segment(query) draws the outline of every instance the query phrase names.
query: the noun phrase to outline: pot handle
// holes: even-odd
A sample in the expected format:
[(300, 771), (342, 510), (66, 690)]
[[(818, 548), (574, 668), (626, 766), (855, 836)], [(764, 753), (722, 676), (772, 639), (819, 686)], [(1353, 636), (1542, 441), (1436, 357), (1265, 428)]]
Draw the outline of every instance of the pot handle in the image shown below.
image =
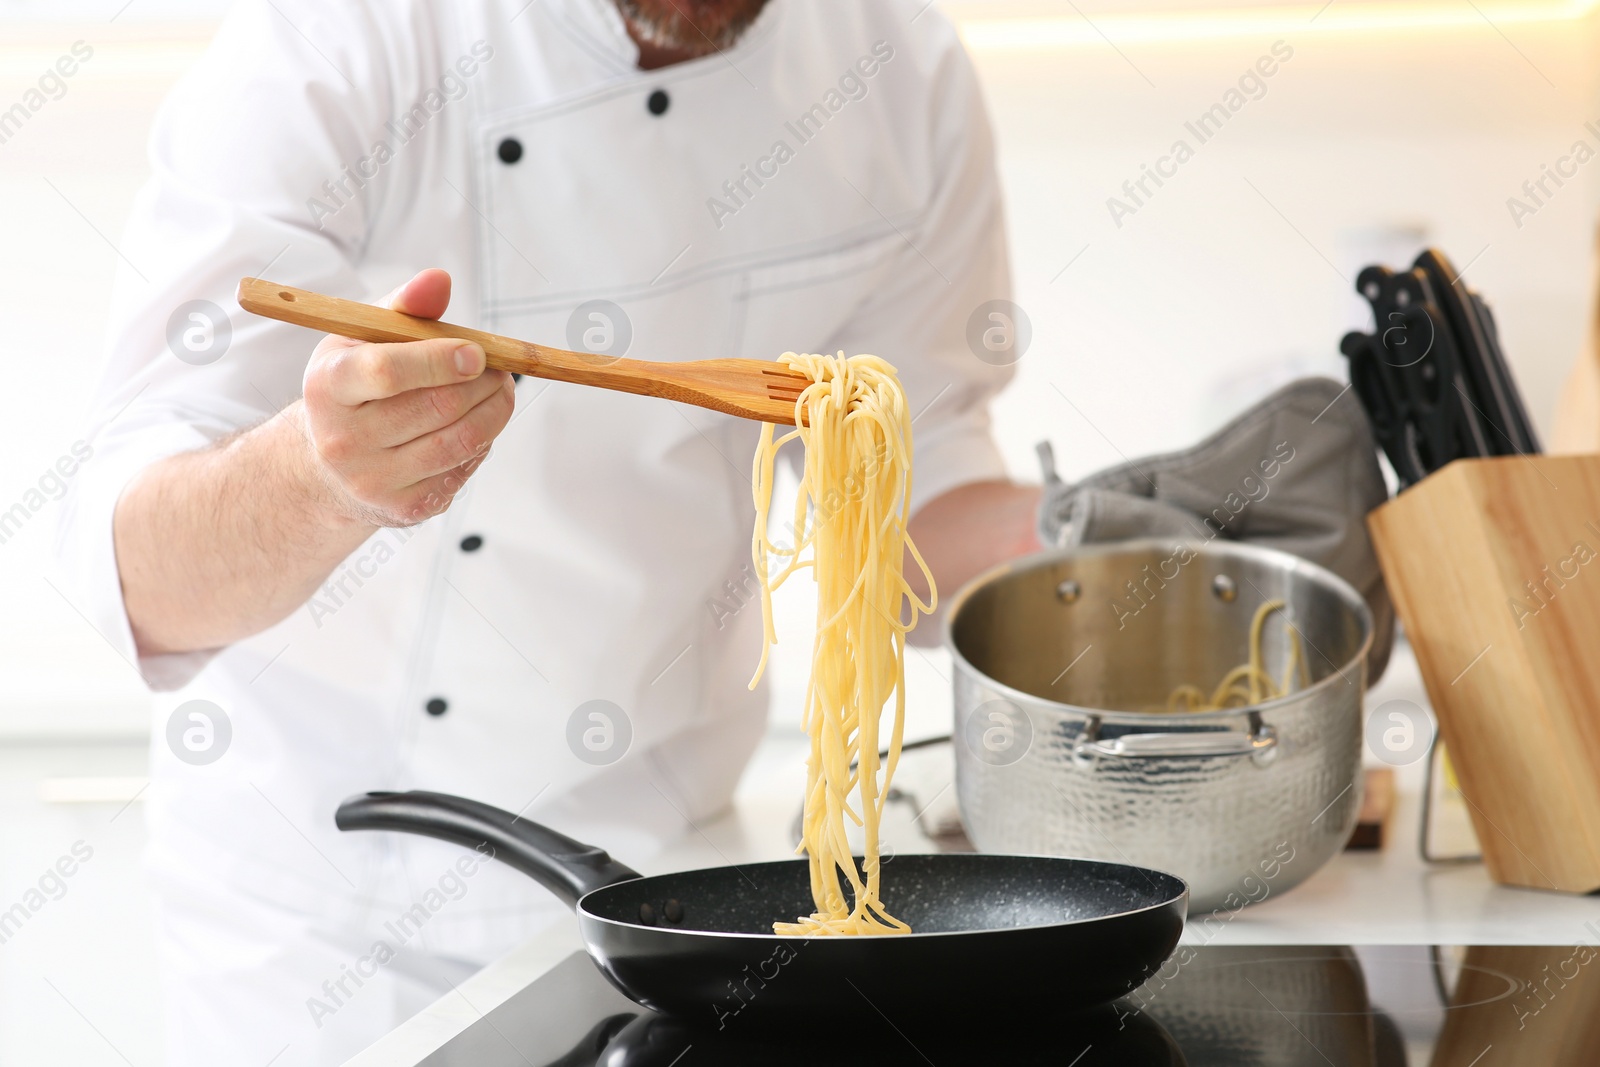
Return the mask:
[(1125, 759), (1249, 756), (1259, 763), (1269, 762), (1277, 755), (1278, 736), (1273, 726), (1252, 716), (1254, 729), (1249, 733), (1232, 730), (1219, 730), (1128, 734), (1114, 738), (1099, 738), (1099, 720), (1091, 720), (1073, 751), (1074, 758), (1082, 762), (1091, 762), (1096, 758)]
[(606, 851), (574, 840), (544, 826), (483, 803), (451, 795), (422, 791), (371, 792), (348, 798), (338, 807), (334, 821), (340, 830), (390, 830), (438, 839), (481, 851), (535, 879), (573, 909), (583, 895), (605, 886), (642, 877), (638, 872), (612, 859)]

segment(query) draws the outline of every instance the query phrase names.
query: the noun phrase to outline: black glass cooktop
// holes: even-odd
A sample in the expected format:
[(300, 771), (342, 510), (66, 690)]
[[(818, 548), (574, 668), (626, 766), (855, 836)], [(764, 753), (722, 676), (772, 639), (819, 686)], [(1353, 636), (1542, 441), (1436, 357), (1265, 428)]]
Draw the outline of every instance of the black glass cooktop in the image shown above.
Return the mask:
[[(854, 1029), (832, 1042), (820, 1020), (798, 1019), (790, 1030), (757, 1030), (734, 1018), (679, 1021), (658, 1016), (621, 997), (583, 954), (576, 954), (486, 1016), (423, 1063), (480, 1067), (691, 1067), (816, 1065), (872, 1067), (986, 1065), (1257, 1067), (1591, 1067), (1600, 1063), (1600, 953), (1586, 946), (1368, 947), (1316, 946), (1261, 947), (1181, 946), (1160, 972), (1131, 996), (1090, 1013), (1050, 1017), (1009, 1011), (1006, 982), (937, 1026), (903, 1027), (865, 1003), (850, 1004)], [(1008, 982), (1038, 981), (1036, 976), (1015, 975)]]

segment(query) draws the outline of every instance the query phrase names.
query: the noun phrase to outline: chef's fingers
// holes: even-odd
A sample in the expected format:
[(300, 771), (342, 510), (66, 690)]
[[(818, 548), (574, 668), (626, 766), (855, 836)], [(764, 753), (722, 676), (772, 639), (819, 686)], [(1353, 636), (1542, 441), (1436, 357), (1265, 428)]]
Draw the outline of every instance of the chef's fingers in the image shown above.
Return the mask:
[(308, 403), (326, 399), (347, 407), (356, 407), (366, 402), (395, 396), (406, 391), (448, 385), (478, 377), (485, 368), (485, 356), (481, 346), (458, 339), (438, 338), (421, 341), (381, 344), (364, 343), (350, 347), (320, 344), (306, 373), (304, 389)]
[(438, 514), (446, 509), (487, 456), (489, 452), (485, 451), (449, 470), (420, 482), (408, 488), (409, 502), (406, 517), (410, 522), (418, 522)]
[(383, 303), (392, 310), (427, 319), (438, 319), (444, 314), (450, 302), (452, 282), (451, 277), (445, 270), (435, 268), (421, 271), (405, 284), (392, 292)]
[(369, 402), (348, 415), (352, 423), (371, 444), (386, 448), (399, 446), (454, 423), (483, 401), (510, 384), (510, 375), (504, 372), (489, 371), (474, 379), (450, 385), (408, 391), (386, 399)]
[(414, 484), (450, 471), (461, 465), (484, 456), (495, 438), (510, 420), (514, 407), (514, 394), (509, 376), (505, 376), (504, 385), (472, 408), (458, 420), (393, 449), (396, 477), (405, 484)]

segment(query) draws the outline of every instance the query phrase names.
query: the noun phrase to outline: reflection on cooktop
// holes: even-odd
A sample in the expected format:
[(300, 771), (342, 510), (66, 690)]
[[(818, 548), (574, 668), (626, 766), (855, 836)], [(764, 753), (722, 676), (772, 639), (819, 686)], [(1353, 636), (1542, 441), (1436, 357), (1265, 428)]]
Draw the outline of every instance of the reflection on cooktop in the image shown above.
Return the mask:
[(1040, 976), (997, 975), (993, 996), (936, 1027), (899, 1025), (853, 995), (840, 1001), (854, 1022), (850, 1034), (803, 1034), (799, 1018), (793, 1031), (756, 1030), (733, 1021), (667, 1019), (637, 1006), (613, 989), (584, 954), (575, 954), (422, 1062), (431, 1065), (576, 1067), (690, 1067), (819, 1065), (872, 1067), (984, 1065), (1255, 1067), (1589, 1067), (1600, 1062), (1600, 979), (1594, 976), (1597, 951), (1586, 946), (1383, 947), (1205, 947), (1183, 945), (1152, 980), (1123, 1000), (1090, 1013), (1024, 1017), (1008, 1009), (1007, 989)]

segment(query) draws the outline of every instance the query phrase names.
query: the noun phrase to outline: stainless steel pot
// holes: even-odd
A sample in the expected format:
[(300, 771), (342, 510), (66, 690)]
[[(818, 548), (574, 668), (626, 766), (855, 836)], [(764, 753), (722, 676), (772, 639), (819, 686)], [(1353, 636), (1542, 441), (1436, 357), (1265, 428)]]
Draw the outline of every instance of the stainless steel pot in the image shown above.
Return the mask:
[[(1368, 607), (1352, 587), (1329, 571), (1286, 553), (1245, 544), (1145, 541), (1048, 551), (1005, 565), (960, 591), (948, 612), (944, 638), (953, 655), (957, 790), (963, 821), (978, 850), (1099, 858), (1169, 870), (1190, 882), (1192, 914), (1235, 909), (1283, 892), (1311, 875), (1341, 849), (1355, 823), (1361, 800), (1362, 699), (1373, 626)], [(1311, 684), (1280, 699), (1215, 713), (1160, 713), (1174, 687), (1189, 682), (1208, 692), (1229, 669), (1248, 659), (1250, 623), (1260, 603), (1282, 598), (1308, 661)], [(1286, 626), (1268, 621), (1263, 658), (1274, 677), (1282, 678), (1289, 649)]]

